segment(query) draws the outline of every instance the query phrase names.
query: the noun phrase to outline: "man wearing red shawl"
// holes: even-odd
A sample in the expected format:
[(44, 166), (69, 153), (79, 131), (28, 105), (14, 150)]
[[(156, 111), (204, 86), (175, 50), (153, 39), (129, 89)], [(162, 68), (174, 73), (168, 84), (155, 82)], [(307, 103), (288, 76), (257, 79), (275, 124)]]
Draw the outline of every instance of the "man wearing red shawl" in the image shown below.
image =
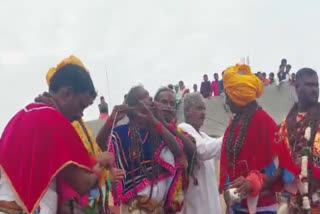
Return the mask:
[(96, 96), (95, 89), (90, 76), (80, 60), (72, 56), (61, 62), (51, 74), (49, 92), (54, 100), (58, 108), (42, 103), (32, 103), (26, 106), (13, 117), (6, 127), (0, 141), (0, 165), (1, 169), (0, 190), (0, 213), (29, 213), (53, 214), (57, 213), (58, 201), (59, 193), (57, 180), (61, 178), (69, 186), (83, 198), (89, 190), (97, 184), (103, 167), (105, 167), (109, 164), (106, 158), (102, 156), (96, 160), (91, 159), (80, 138), (72, 126), (70, 122), (81, 118), (83, 114), (84, 109), (91, 105)]
[(289, 210), (285, 213), (302, 213), (320, 213), (320, 125), (320, 105), (318, 101), (319, 97), (319, 85), (317, 72), (309, 68), (303, 68), (298, 71), (296, 77), (296, 85), (295, 85), (298, 102), (293, 106), (288, 115), (281, 125), (279, 134), (282, 139), (290, 149), (292, 157), (296, 165), (298, 173), (295, 180), (290, 184), (285, 185), (284, 197), (286, 198), (285, 203), (280, 206), (280, 209)]
[[(224, 135), (220, 164), (220, 191), (224, 191), (226, 202), (228, 206), (228, 213), (234, 213), (238, 214), (247, 213), (271, 214), (276, 213), (277, 206), (275, 192), (276, 184), (282, 174), (280, 168), (289, 168), (280, 156), (278, 151), (284, 146), (275, 143), (275, 135), (278, 130), (277, 125), (267, 113), (258, 106), (256, 99), (262, 94), (263, 84), (251, 71), (249, 66), (245, 65), (237, 65), (227, 69), (224, 73), (223, 78), (224, 88), (227, 95), (227, 103), (234, 116)], [(286, 157), (290, 157), (288, 151)]]
[[(110, 180), (111, 176), (110, 175), (108, 170), (104, 170), (101, 176), (99, 184), (92, 189), (90, 191), (83, 200), (74, 201), (74, 199), (77, 194), (63, 190), (63, 194), (60, 194), (60, 204), (59, 209), (64, 210), (70, 210), (70, 206), (76, 207), (74, 202), (77, 202), (77, 208), (82, 209), (79, 212), (86, 214), (101, 213), (105, 211), (110, 213), (108, 200), (109, 198)], [(80, 137), (85, 147), (90, 155), (94, 157), (100, 158), (100, 156), (109, 156), (109, 161), (112, 162), (113, 156), (110, 152), (108, 155), (105, 151), (103, 155), (103, 153), (93, 136), (92, 132), (89, 127), (85, 124), (83, 120), (72, 121), (72, 125)], [(38, 96), (34, 101), (44, 103), (59, 108), (55, 105), (55, 101), (51, 97), (50, 93), (44, 92), (43, 94)], [(46, 80), (49, 87), (53, 74), (56, 72), (56, 68), (52, 68), (47, 72)], [(78, 62), (75, 57), (69, 57), (63, 61), (73, 61), (73, 63)], [(119, 172), (119, 170), (113, 168), (111, 172)], [(77, 213), (79, 211), (74, 211)], [(116, 178), (114, 176), (111, 177)]]

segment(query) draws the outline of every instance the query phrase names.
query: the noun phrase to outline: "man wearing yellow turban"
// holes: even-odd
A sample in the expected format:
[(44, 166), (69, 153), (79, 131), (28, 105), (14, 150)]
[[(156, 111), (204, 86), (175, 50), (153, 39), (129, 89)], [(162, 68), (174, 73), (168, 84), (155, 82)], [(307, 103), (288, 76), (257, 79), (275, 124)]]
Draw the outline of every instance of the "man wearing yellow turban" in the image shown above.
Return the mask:
[(249, 103), (253, 101), (261, 96), (263, 92), (263, 84), (261, 80), (252, 73), (250, 67), (246, 65), (236, 64), (238, 65), (232, 66), (225, 70), (223, 77), (224, 90), (233, 103), (241, 107), (245, 106)]
[[(281, 177), (281, 172), (280, 167), (286, 168), (282, 164), (279, 150), (280, 146), (274, 142), (278, 127), (271, 117), (263, 110), (259, 106), (255, 100), (263, 94), (263, 84), (260, 79), (253, 74), (249, 66), (237, 64), (225, 70), (223, 77), (224, 89), (226, 93), (226, 102), (229, 106), (234, 116), (229, 126), (225, 131), (220, 162), (220, 191), (227, 187), (225, 192), (228, 209), (234, 213), (276, 213), (277, 204), (275, 194), (275, 185)], [(241, 199), (243, 199), (244, 204), (235, 202), (235, 196), (230, 193), (235, 189)], [(273, 161), (276, 159), (280, 161)]]

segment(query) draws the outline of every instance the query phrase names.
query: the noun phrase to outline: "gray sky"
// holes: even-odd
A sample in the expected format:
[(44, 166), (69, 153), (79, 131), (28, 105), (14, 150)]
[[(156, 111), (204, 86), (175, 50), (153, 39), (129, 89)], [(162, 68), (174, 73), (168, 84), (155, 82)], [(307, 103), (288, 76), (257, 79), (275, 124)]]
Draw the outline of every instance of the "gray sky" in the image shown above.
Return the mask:
[[(275, 72), (282, 57), (287, 58), (294, 71), (304, 66), (312, 67), (319, 71), (320, 25), (319, 0), (313, 0), (159, 0), (57, 0), (53, 1), (43, 0), (0, 0), (0, 96), (1, 100), (0, 123), (0, 132), (15, 113), (39, 94), (46, 90), (45, 77), (47, 70), (71, 54), (79, 56), (90, 71), (99, 95), (104, 95), (112, 105), (122, 102), (124, 94), (134, 85), (142, 83), (153, 95), (158, 87), (183, 80), (190, 89), (193, 83), (200, 83), (204, 73), (208, 74), (211, 80), (214, 72), (219, 72), (228, 66), (237, 62), (241, 57), (250, 56), (250, 63), (254, 71)], [(98, 118), (97, 99), (94, 105), (88, 108), (85, 113), (85, 119), (89, 120)], [(108, 88), (106, 71), (108, 71), (109, 83)]]

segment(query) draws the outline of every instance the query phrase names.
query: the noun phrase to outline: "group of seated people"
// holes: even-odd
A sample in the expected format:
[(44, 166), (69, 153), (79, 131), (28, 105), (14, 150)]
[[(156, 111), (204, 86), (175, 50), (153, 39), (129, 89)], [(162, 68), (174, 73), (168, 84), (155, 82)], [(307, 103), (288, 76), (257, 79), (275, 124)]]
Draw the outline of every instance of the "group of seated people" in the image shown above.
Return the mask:
[[(315, 90), (320, 88), (312, 79), (318, 80), (316, 72), (311, 69), (302, 69), (297, 77), (303, 86), (314, 86), (312, 90), (307, 91), (296, 86), (301, 105), (294, 106), (288, 116), (288, 120), (282, 124), (279, 134), (277, 126), (270, 116), (255, 101), (263, 92), (263, 84), (251, 71), (248, 65), (237, 65), (227, 68), (223, 77), (226, 101), (234, 115), (222, 138), (213, 138), (200, 131), (206, 117), (206, 106), (201, 93), (190, 93), (186, 95), (183, 102), (185, 122), (177, 124), (174, 92), (166, 87), (160, 88), (153, 98), (143, 86), (133, 87), (127, 94), (126, 103), (115, 107), (95, 139), (82, 119), (84, 110), (92, 104), (97, 94), (88, 70), (78, 58), (70, 55), (47, 73), (48, 91), (39, 96), (15, 115), (7, 125), (0, 140), (0, 213), (11, 213), (46, 214), (111, 213), (109, 205), (110, 191), (115, 205), (120, 205), (120, 214), (172, 214), (223, 213), (220, 204), (219, 193), (224, 193), (228, 213), (276, 213), (278, 207), (275, 193), (283, 190), (284, 184), (292, 185), (291, 189), (297, 190), (297, 183), (302, 183), (303, 188), (299, 193), (287, 192), (295, 201), (285, 202), (293, 213), (304, 213), (318, 208), (316, 180), (319, 176), (317, 154), (320, 145), (314, 143), (310, 144), (313, 152), (308, 166), (313, 170), (305, 172), (305, 158), (309, 142), (318, 142), (318, 103), (318, 94), (314, 95)], [(219, 187), (216, 180), (215, 160), (220, 160)], [(317, 106), (311, 111), (299, 116), (299, 112), (307, 106)], [(291, 154), (300, 153), (294, 159), (298, 157), (302, 160), (298, 164), (292, 160)], [(126, 115), (130, 121), (123, 125), (117, 125)], [(305, 132), (310, 132), (305, 141), (296, 141), (305, 137)], [(295, 143), (300, 146), (291, 148)], [(296, 121), (298, 115), (300, 120)]]

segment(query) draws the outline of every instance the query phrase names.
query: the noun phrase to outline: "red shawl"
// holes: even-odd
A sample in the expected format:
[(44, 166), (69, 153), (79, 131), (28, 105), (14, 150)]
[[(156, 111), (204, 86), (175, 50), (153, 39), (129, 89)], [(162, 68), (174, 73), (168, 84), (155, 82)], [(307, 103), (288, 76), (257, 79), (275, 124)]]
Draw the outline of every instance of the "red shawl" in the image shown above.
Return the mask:
[[(267, 166), (271, 164), (275, 156), (279, 156), (279, 166), (287, 169), (295, 174), (296, 172), (288, 148), (283, 141), (278, 140), (278, 127), (273, 120), (264, 110), (261, 109), (256, 111), (247, 130), (242, 149), (236, 161), (236, 172), (233, 178), (233, 167), (228, 167), (227, 163), (226, 140), (230, 130), (230, 126), (226, 129), (224, 136), (222, 148), (220, 166), (220, 184), (219, 188), (222, 192), (227, 175), (230, 175), (230, 182), (240, 176), (246, 177), (251, 170), (263, 171)], [(236, 127), (235, 138), (239, 133), (240, 127)]]
[(44, 104), (34, 103), (29, 105), (15, 115), (5, 129), (0, 141), (0, 164), (3, 170), (11, 184), (13, 191), (21, 202), (24, 210), (28, 213), (32, 213), (37, 208), (42, 197), (48, 188), (51, 182), (61, 170), (69, 164), (74, 164), (89, 170), (91, 168), (89, 155), (80, 138), (72, 126), (69, 120), (52, 107)]

